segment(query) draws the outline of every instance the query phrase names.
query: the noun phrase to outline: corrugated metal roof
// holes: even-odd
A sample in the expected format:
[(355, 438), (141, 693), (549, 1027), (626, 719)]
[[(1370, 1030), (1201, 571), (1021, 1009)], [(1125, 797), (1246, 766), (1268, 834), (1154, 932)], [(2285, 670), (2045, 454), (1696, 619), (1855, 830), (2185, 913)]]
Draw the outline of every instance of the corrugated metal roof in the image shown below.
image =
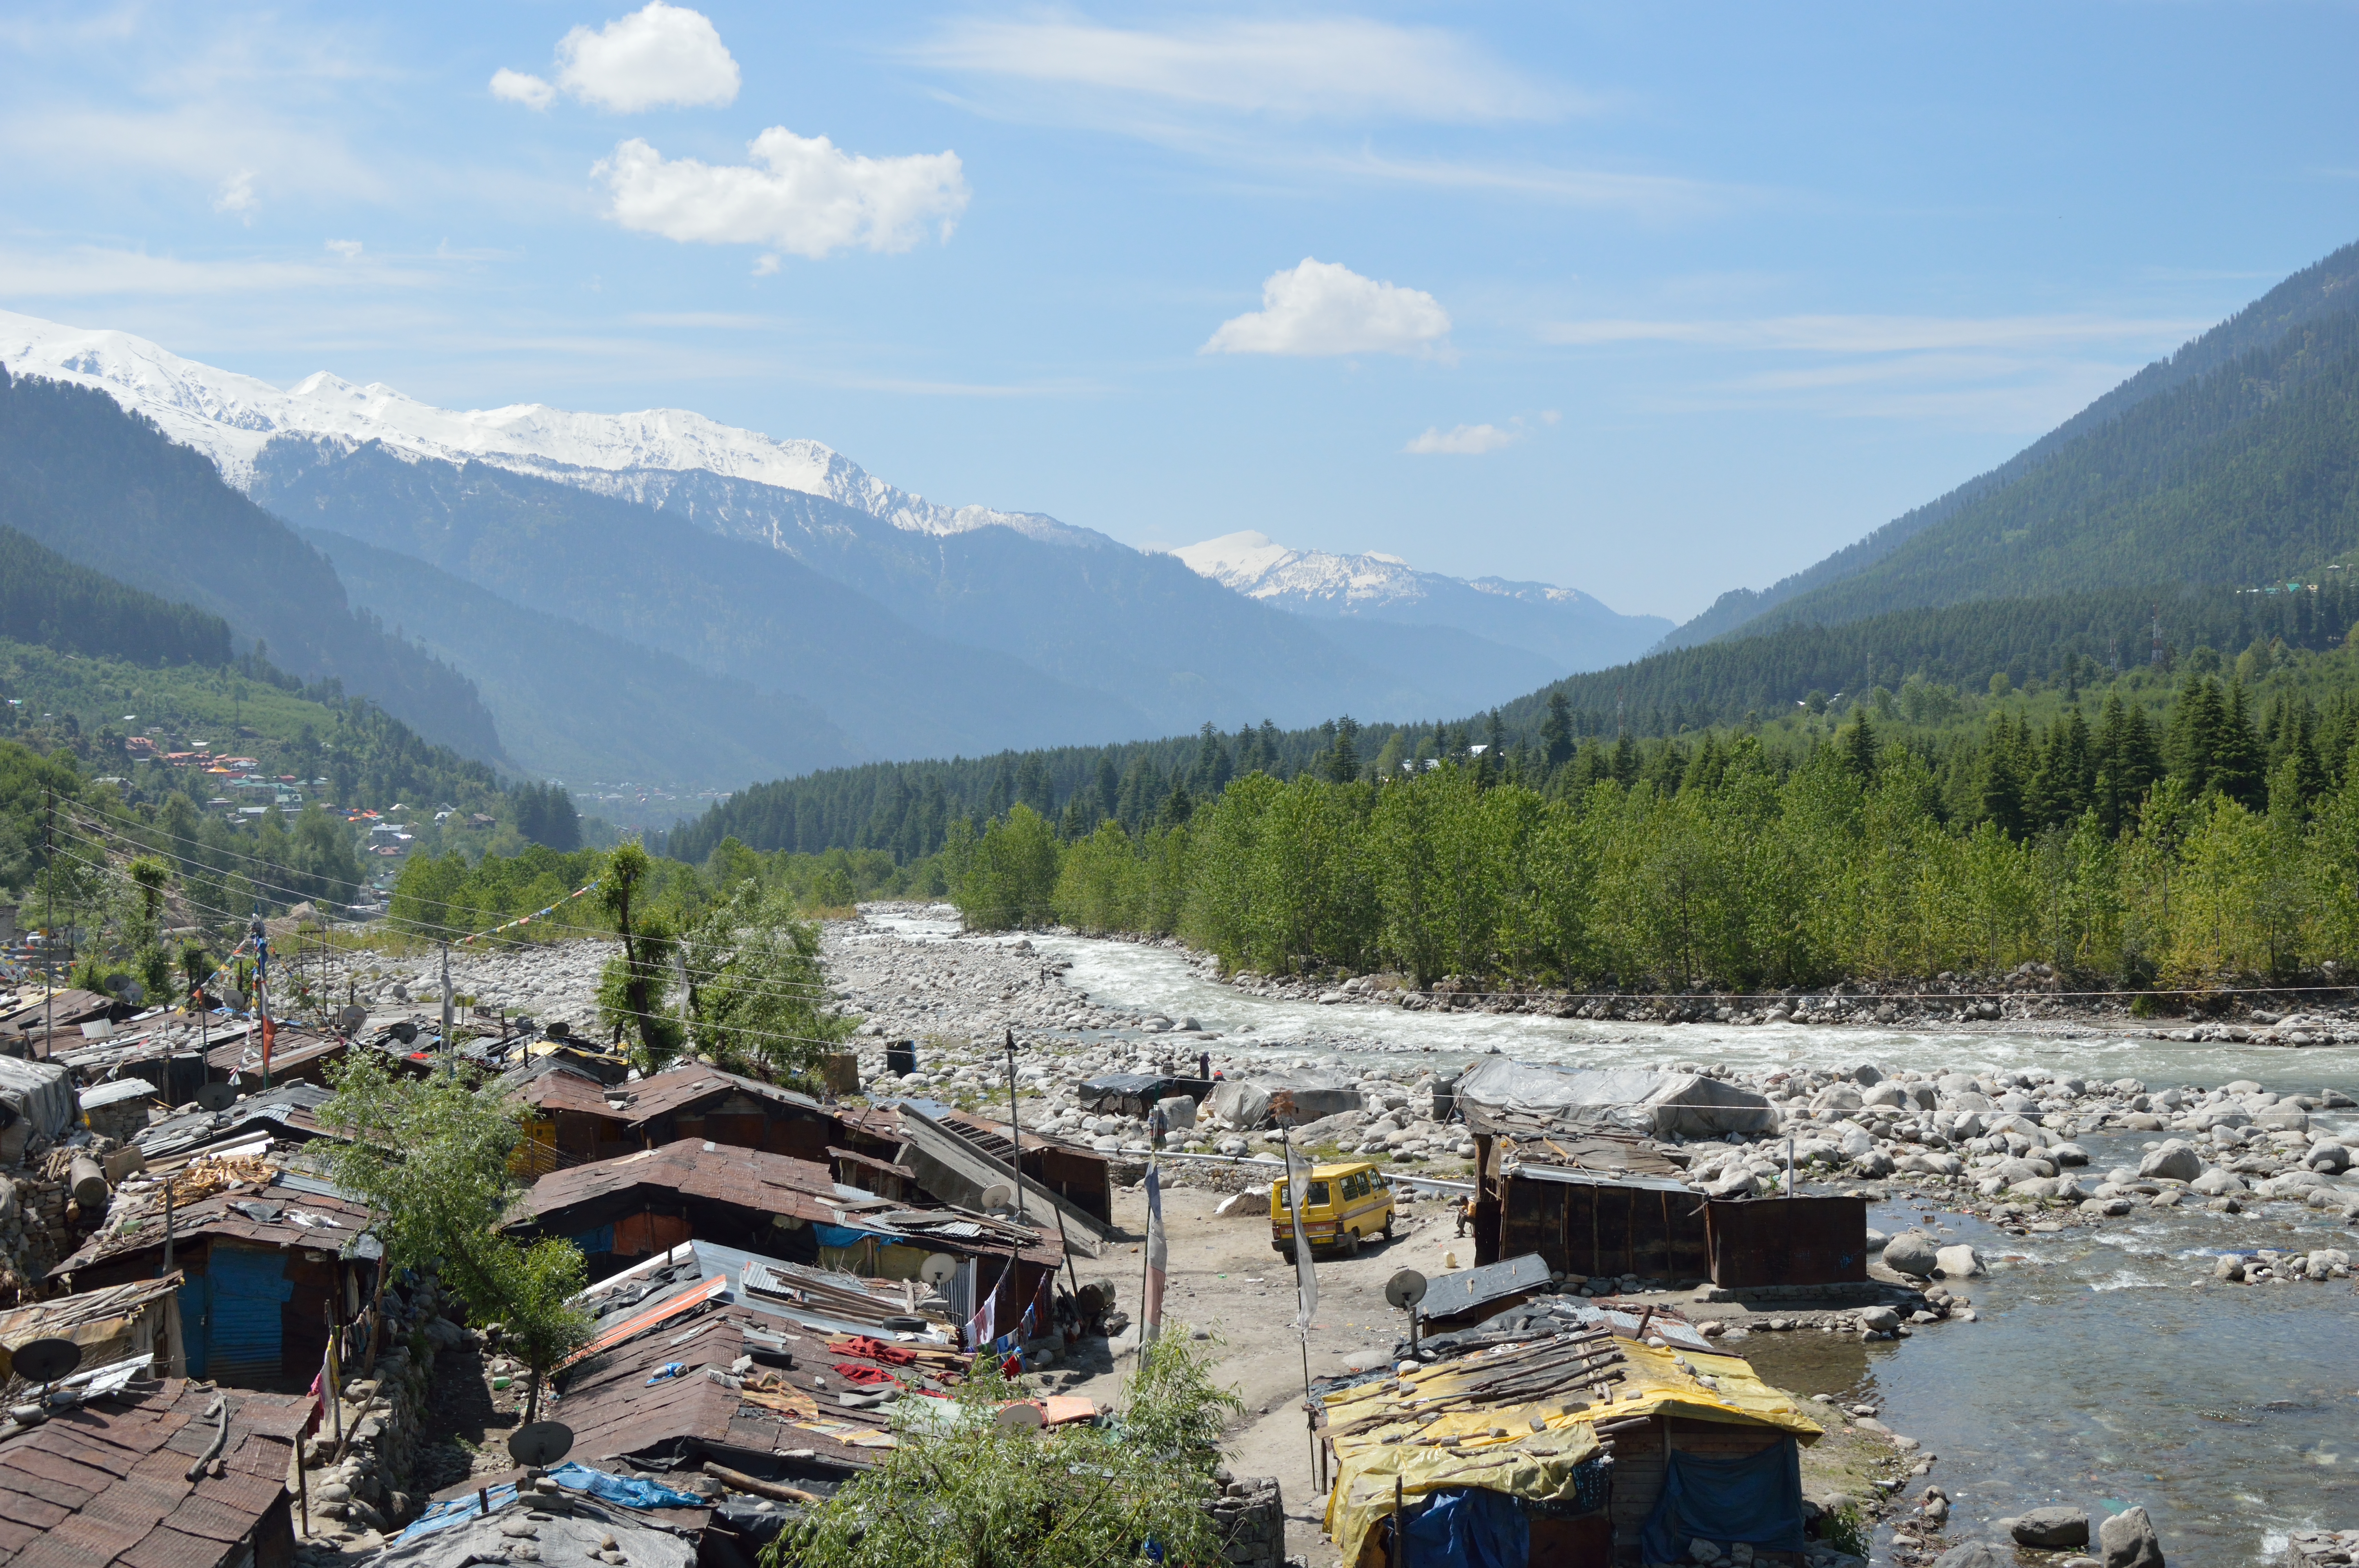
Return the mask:
[[(309, 1398), (212, 1389), (176, 1379), (137, 1385), (0, 1440), (0, 1566), (53, 1561), (142, 1568), (178, 1568), (220, 1562), (284, 1497), (292, 1445), (310, 1412)], [(203, 1452), (219, 1428), (202, 1414), (216, 1395), (224, 1400), (228, 1420), (223, 1476), (184, 1480), (188, 1465)]]

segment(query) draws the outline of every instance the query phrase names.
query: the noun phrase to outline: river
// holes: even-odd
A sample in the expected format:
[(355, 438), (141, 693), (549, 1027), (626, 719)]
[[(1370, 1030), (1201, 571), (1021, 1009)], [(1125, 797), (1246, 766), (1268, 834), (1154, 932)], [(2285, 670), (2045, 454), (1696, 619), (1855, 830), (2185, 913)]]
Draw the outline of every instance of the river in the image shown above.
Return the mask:
[[(1828, 1392), (1881, 1407), (1881, 1420), (1940, 1456), (1931, 1477), (1957, 1501), (1949, 1540), (1973, 1540), (1993, 1519), (2051, 1501), (2104, 1512), (2145, 1505), (2176, 1564), (2273, 1565), (2293, 1529), (2359, 1527), (2359, 1297), (2349, 1281), (2252, 1286), (2211, 1283), (2211, 1261), (2220, 1251), (2332, 1246), (2359, 1252), (2359, 1232), (2321, 1213), (2274, 1203), (2240, 1216), (2157, 1210), (2056, 1235), (2015, 1238), (1952, 1211), (1886, 1202), (1869, 1222), (1887, 1233), (1919, 1223), (1980, 1247), (1994, 1273), (1967, 1286), (1981, 1321), (1938, 1324), (1907, 1340), (1870, 1345), (1815, 1333), (1755, 1334), (1745, 1347), (1767, 1376), (1803, 1394)], [(1036, 948), (1072, 961), (1066, 981), (1108, 1007), (1194, 1018), (1229, 1051), (1288, 1059), (1334, 1054), (1446, 1068), (1495, 1050), (1523, 1060), (1583, 1066), (1699, 1061), (1754, 1071), (1784, 1065), (1976, 1070), (2037, 1067), (2095, 1078), (2212, 1086), (2244, 1077), (2287, 1094), (2335, 1087), (2359, 1095), (2359, 1048), (2290, 1049), (2136, 1040), (2092, 1026), (2017, 1033), (1910, 1032), (1868, 1027), (1646, 1025), (1281, 1001), (1249, 996), (1206, 979), (1171, 948), (1060, 935), (1033, 936)], [(2083, 1135), (2096, 1172), (2136, 1161), (2149, 1133)], [(878, 923), (910, 939), (948, 938), (957, 925), (944, 911), (887, 914)], [(2359, 1136), (2359, 1117), (2335, 1112), (2316, 1121)]]

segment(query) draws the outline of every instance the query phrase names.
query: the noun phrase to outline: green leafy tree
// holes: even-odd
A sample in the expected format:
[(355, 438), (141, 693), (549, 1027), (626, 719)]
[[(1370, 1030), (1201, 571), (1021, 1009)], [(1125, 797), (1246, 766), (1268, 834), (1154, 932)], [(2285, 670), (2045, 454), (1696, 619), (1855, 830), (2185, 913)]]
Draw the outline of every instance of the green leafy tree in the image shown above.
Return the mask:
[(1223, 1555), (1207, 1506), (1217, 1494), (1218, 1438), (1243, 1401), (1211, 1380), (1209, 1346), (1167, 1326), (1125, 1384), (1122, 1413), (1112, 1425), (1073, 1424), (1040, 1431), (1002, 1425), (995, 1419), (1006, 1401), (1031, 1396), (1024, 1384), (1006, 1379), (988, 1359), (980, 1359), (944, 1409), (929, 1408), (926, 1423), (899, 1425), (895, 1445), (777, 1540), (764, 1556), (765, 1568), (1093, 1568), (1156, 1559), (1171, 1563), (1216, 1563)]
[(1014, 806), (1006, 816), (988, 823), (973, 848), (965, 874), (951, 895), (967, 927), (975, 931), (1025, 928), (1047, 924), (1052, 919), (1060, 864), (1057, 837), (1048, 820), (1026, 805)]
[(526, 1248), (499, 1230), (519, 1189), (510, 1163), (523, 1108), (518, 1102), (478, 1093), (453, 1075), (436, 1074), (424, 1079), (392, 1075), (374, 1053), (357, 1053), (331, 1072), (332, 1098), (320, 1108), (321, 1120), (346, 1134), (329, 1147), (331, 1169), (337, 1184), (366, 1199), (379, 1216), (373, 1227), (386, 1248), (387, 1266), (435, 1272), (456, 1291), (477, 1323), (499, 1322), (516, 1335), (516, 1351), (532, 1374), (531, 1420), (541, 1383), (557, 1360), (587, 1338), (590, 1325), (567, 1300), (582, 1287), (583, 1259), (569, 1240), (544, 1240)]
[(803, 1077), (814, 1073), (821, 1057), (852, 1032), (857, 1021), (828, 1011), (823, 1004), (827, 986), (817, 925), (797, 917), (790, 896), (748, 880), (705, 909), (689, 925), (680, 942), (690, 1038), (699, 1051), (736, 1070), (757, 1068), (772, 1077)]
[(636, 1035), (636, 1055), (643, 1072), (658, 1072), (669, 1064), (686, 1043), (679, 1022), (662, 1010), (672, 982), (671, 962), (678, 934), (665, 915), (647, 911), (646, 893), (655, 866), (636, 842), (626, 842), (611, 852), (600, 880), (598, 896), (620, 939), (623, 952), (604, 966), (596, 996), (603, 1025), (620, 1035)]

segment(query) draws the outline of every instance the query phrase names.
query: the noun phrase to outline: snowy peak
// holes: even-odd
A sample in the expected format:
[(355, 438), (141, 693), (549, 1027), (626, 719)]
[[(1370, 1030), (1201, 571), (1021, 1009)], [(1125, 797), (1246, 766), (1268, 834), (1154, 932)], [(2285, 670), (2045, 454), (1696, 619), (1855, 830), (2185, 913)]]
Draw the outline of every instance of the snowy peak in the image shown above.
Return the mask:
[(1578, 589), (1492, 578), (1462, 579), (1415, 568), (1397, 556), (1375, 553), (1350, 555), (1289, 548), (1256, 532), (1241, 532), (1201, 542), (1170, 552), (1197, 573), (1255, 600), (1302, 615), (1444, 626), (1549, 659), (1560, 671), (1597, 668), (1638, 655), (1669, 623), (1658, 617), (1620, 615)]
[(1587, 598), (1573, 589), (1487, 579), (1470, 581), (1417, 570), (1400, 557), (1374, 552), (1348, 556), (1285, 546), (1258, 533), (1246, 530), (1172, 550), (1172, 554), (1198, 573), (1254, 599), (1284, 602), (1288, 607), (1348, 613), (1415, 605), (1445, 587), (1528, 600), (1568, 601)]
[(153, 418), (171, 438), (203, 452), (233, 484), (248, 490), (261, 449), (278, 435), (382, 445), (409, 460), (474, 460), (592, 488), (609, 489), (613, 476), (636, 471), (704, 471), (826, 498), (908, 531), (945, 535), (998, 524), (1051, 543), (1099, 544), (1104, 537), (1039, 514), (940, 505), (886, 483), (820, 442), (776, 438), (676, 408), (613, 414), (578, 413), (531, 403), (485, 410), (445, 410), (379, 384), (359, 385), (322, 370), (287, 388), (190, 361), (129, 333), (77, 328), (0, 310), (0, 362), (11, 372), (104, 390), (126, 409)]

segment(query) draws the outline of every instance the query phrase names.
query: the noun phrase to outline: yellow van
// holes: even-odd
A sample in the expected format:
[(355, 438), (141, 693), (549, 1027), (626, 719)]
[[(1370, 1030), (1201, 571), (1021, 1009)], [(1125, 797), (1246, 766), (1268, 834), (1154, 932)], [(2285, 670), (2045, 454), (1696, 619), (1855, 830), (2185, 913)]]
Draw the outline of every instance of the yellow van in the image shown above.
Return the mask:
[[(1304, 1227), (1313, 1248), (1338, 1246), (1346, 1256), (1355, 1256), (1364, 1237), (1380, 1231), (1387, 1241), (1392, 1238), (1395, 1204), (1388, 1181), (1373, 1162), (1362, 1161), (1315, 1165), (1303, 1195)], [(1272, 1248), (1281, 1254), (1292, 1252), (1294, 1238), (1288, 1183), (1283, 1177), (1271, 1184)]]

